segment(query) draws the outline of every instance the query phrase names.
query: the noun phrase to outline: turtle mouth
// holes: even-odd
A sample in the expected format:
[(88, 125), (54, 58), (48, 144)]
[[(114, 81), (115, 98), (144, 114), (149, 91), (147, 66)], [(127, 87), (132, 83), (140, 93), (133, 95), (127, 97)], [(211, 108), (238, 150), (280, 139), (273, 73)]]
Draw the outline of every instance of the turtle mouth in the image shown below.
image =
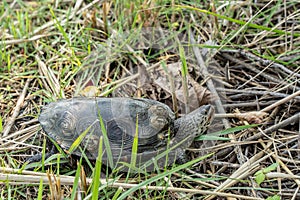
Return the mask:
[(207, 120), (206, 121), (210, 122), (213, 118), (215, 111), (214, 107), (212, 105), (208, 104), (206, 105), (204, 105), (200, 108), (202, 109), (201, 111), (201, 115), (205, 116)]

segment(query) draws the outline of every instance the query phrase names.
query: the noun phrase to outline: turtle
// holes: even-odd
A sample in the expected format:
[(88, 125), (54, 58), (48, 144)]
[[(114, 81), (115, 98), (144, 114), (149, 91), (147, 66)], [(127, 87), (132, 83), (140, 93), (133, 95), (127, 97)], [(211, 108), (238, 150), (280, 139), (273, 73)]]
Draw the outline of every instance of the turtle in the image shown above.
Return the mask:
[[(165, 104), (155, 100), (140, 98), (131, 98), (121, 97), (107, 98), (97, 97), (93, 98), (81, 97), (67, 99), (62, 99), (44, 106), (38, 118), (44, 132), (64, 150), (68, 153), (75, 145), (75, 150), (72, 149), (71, 154), (80, 156), (84, 153), (88, 159), (96, 160), (98, 156), (98, 151), (102, 153), (101, 157), (103, 164), (107, 165), (112, 168), (120, 167), (120, 171), (128, 171), (128, 165), (122, 165), (122, 163), (131, 163), (132, 155), (136, 156), (135, 167), (149, 171), (154, 170), (155, 166), (161, 167), (172, 164), (177, 160), (182, 160), (185, 154), (185, 150), (190, 146), (194, 138), (204, 133), (207, 129), (213, 116), (214, 110), (212, 105), (205, 105), (180, 118), (176, 119), (173, 111)], [(135, 153), (132, 152), (134, 141), (137, 141), (137, 149)], [(100, 138), (102, 138), (103, 149), (99, 151)]]

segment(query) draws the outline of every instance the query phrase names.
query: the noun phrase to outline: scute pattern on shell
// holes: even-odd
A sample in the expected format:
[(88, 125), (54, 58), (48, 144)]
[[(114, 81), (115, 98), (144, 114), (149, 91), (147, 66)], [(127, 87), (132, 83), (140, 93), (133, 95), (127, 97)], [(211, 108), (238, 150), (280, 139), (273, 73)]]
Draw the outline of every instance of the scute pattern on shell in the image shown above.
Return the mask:
[[(100, 138), (103, 135), (100, 120), (103, 121), (108, 138), (111, 152), (113, 157), (114, 167), (119, 165), (119, 162), (130, 162), (132, 154), (132, 146), (137, 129), (138, 131), (138, 143), (137, 166), (139, 167), (159, 154), (163, 153), (167, 148), (168, 136), (163, 136), (170, 132), (173, 138), (169, 141), (171, 150), (166, 157), (162, 157), (156, 160), (158, 166), (164, 166), (166, 162), (169, 164), (175, 161), (177, 155), (183, 154), (185, 150), (192, 142), (195, 137), (203, 133), (207, 128), (213, 113), (213, 108), (209, 105), (203, 106), (189, 114), (176, 120), (174, 114), (168, 106), (157, 101), (146, 99), (118, 98), (74, 98), (72, 99), (66, 99), (51, 103), (44, 107), (39, 117), (39, 121), (44, 131), (64, 149), (68, 151), (74, 142), (85, 134), (80, 144), (81, 148), (85, 150), (87, 157), (91, 159), (96, 159), (98, 155), (98, 149)], [(103, 154), (102, 159), (104, 163), (108, 161), (107, 150), (105, 146), (102, 150)], [(73, 153), (80, 156), (82, 155), (81, 149), (76, 149)], [(145, 169), (152, 170), (154, 166), (153, 165)]]
[[(93, 135), (93, 140), (98, 140), (102, 134), (99, 119), (101, 117), (105, 125), (111, 145), (113, 153), (119, 154), (120, 150), (131, 150), (134, 136), (136, 131), (136, 127), (138, 126), (139, 145), (143, 145), (154, 146), (161, 142), (159, 137), (157, 137), (158, 133), (167, 132), (169, 127), (172, 126), (174, 119), (174, 115), (167, 105), (151, 100), (143, 99), (117, 98), (74, 98), (51, 103), (44, 108), (39, 118), (39, 120), (45, 132), (52, 138), (57, 141), (64, 149), (68, 149), (79, 135), (83, 133), (89, 128), (89, 133), (86, 135)], [(162, 122), (159, 126), (151, 124), (151, 118), (161, 118)], [(97, 152), (87, 152), (89, 157), (95, 159)], [(86, 136), (82, 143), (83, 145), (91, 139)], [(152, 107), (159, 108), (160, 112), (154, 112)], [(93, 151), (99, 151), (96, 147)], [(80, 151), (76, 153), (80, 155)]]

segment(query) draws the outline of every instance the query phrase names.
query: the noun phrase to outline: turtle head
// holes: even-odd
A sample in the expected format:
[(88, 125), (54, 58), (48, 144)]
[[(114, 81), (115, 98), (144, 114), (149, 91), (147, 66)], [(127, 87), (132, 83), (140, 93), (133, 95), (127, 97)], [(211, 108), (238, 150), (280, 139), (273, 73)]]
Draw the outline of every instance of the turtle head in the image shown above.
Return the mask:
[(188, 114), (176, 120), (175, 119), (174, 125), (175, 139), (174, 143), (180, 143), (182, 140), (181, 148), (186, 148), (190, 146), (195, 137), (197, 137), (203, 134), (208, 128), (213, 117), (214, 113), (214, 109), (212, 105), (204, 105), (195, 110)]

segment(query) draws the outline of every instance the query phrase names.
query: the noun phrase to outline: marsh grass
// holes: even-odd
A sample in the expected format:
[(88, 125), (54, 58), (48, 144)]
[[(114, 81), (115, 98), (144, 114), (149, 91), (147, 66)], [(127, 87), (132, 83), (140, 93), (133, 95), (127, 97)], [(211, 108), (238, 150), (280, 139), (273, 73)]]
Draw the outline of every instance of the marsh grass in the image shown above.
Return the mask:
[[(298, 166), (299, 160), (298, 150), (299, 120), (293, 121), (299, 114), (299, 95), (266, 111), (270, 116), (260, 118), (252, 115), (248, 118), (239, 117), (238, 113), (259, 111), (299, 91), (300, 64), (299, 43), (299, 1), (258, 1), (254, 3), (247, 1), (118, 1), (105, 2), (99, 1), (14, 1), (8, 0), (0, 2), (0, 133), (0, 161), (1, 165), (0, 174), (0, 199), (57, 199), (61, 198), (72, 199), (79, 195), (86, 199), (123, 199), (127, 198), (146, 199), (160, 198), (165, 199), (201, 198), (212, 199), (217, 196), (240, 199), (278, 198), (277, 194), (284, 198), (299, 198), (298, 188), (300, 183), (293, 175), (299, 174)], [(89, 161), (83, 151), (82, 158), (71, 167), (67, 167), (64, 152), (45, 158), (48, 149), (43, 134), (37, 130), (36, 125), (41, 106), (61, 98), (70, 98), (81, 93), (90, 84), (97, 88), (99, 96), (123, 96), (152, 98), (161, 101), (174, 108), (177, 115), (184, 114), (182, 104), (200, 106), (192, 100), (206, 98), (205, 91), (200, 86), (206, 86), (211, 78), (216, 82), (216, 92), (227, 94), (223, 106), (228, 114), (235, 112), (235, 117), (227, 115), (231, 129), (217, 128), (219, 124), (212, 124), (210, 132), (215, 134), (200, 137), (201, 140), (216, 140), (214, 144), (197, 142), (188, 150), (191, 161), (182, 165), (175, 165), (156, 170), (152, 173), (141, 170), (135, 174), (117, 173), (113, 170), (104, 169), (106, 178), (100, 178), (102, 148), (99, 148), (99, 156), (95, 164)], [(167, 31), (159, 41), (162, 48), (157, 52), (143, 51), (150, 47), (142, 44), (140, 49), (135, 43), (141, 44), (138, 36), (147, 27), (157, 27)], [(255, 181), (255, 173), (278, 161), (277, 174), (259, 185)], [(210, 73), (209, 78), (200, 73), (204, 66), (196, 62), (191, 46), (207, 52), (203, 57)], [(41, 163), (24, 164), (24, 160), (40, 151), (43, 155)], [(175, 63), (180, 63), (179, 76), (172, 76), (170, 66)], [(94, 172), (86, 178), (82, 165), (86, 165)], [(164, 88), (167, 84), (159, 78), (167, 77), (172, 89)], [(9, 122), (13, 122), (8, 135), (1, 134), (8, 126)], [(193, 44), (189, 43), (191, 34), (195, 34), (197, 43)], [(107, 148), (107, 140), (104, 135), (100, 143)], [(23, 90), (25, 90), (25, 100), (18, 104)], [(203, 150), (216, 153), (201, 156)], [(283, 120), (290, 120), (283, 125), (279, 123)], [(24, 87), (29, 78), (30, 86)], [(197, 96), (191, 96), (194, 88)], [(136, 144), (131, 151), (137, 152)], [(248, 124), (262, 124), (258, 127)], [(149, 75), (153, 82), (146, 80)], [(139, 65), (147, 69), (142, 71)], [(28, 172), (27, 168), (36, 168)], [(169, 40), (174, 42), (165, 45)]]

